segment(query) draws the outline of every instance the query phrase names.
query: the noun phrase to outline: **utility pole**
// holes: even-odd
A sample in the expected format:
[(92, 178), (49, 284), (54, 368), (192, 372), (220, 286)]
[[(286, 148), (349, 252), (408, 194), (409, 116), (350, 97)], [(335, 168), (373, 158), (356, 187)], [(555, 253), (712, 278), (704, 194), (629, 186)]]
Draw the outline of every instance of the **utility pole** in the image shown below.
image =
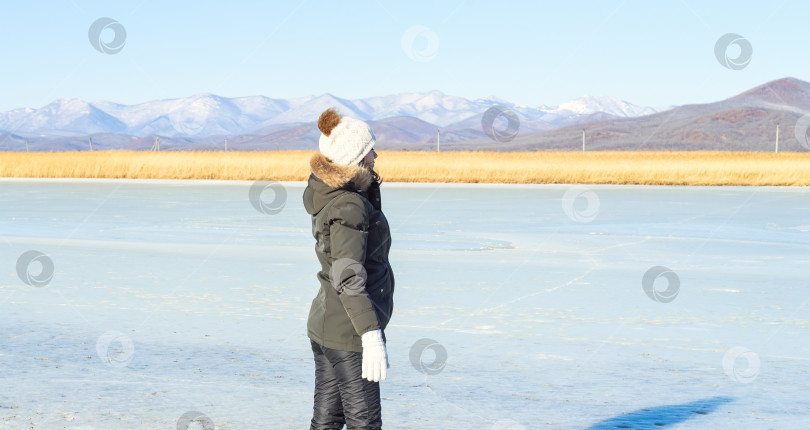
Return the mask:
[(776, 130), (776, 135), (775, 152), (778, 153), (779, 143), (779, 137), (780, 125), (781, 124), (777, 123)]
[(437, 152), (440, 152), (440, 130), (437, 129)]
[(89, 147), (90, 151), (93, 151), (93, 145), (92, 138), (90, 135), (89, 140)]
[(586, 130), (582, 129), (582, 152), (585, 152), (585, 131)]
[(25, 142), (26, 152), (29, 152), (28, 139), (25, 139)]
[(225, 150), (227, 153), (228, 149), (228, 140), (226, 135), (225, 140)]

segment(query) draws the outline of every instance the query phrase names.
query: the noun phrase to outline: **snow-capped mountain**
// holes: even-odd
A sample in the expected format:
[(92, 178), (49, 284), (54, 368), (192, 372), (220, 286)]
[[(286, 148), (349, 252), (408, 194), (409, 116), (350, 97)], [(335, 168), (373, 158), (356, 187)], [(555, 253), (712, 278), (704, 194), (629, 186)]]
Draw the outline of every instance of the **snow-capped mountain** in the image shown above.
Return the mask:
[(473, 101), (460, 97), (447, 95), (435, 90), (427, 93), (409, 93), (364, 99), (364, 105), (374, 112), (373, 119), (380, 119), (401, 116), (414, 117), (439, 126), (445, 126), (462, 121), (473, 116), (479, 115), (498, 102), (490, 99), (478, 99)]
[(613, 97), (585, 95), (574, 100), (558, 105), (551, 113), (556, 113), (569, 112), (579, 114), (591, 114), (599, 112), (607, 113), (619, 117), (630, 117), (641, 116), (656, 113), (658, 112), (650, 107), (641, 107), (633, 104)]
[(208, 93), (199, 94), (183, 98), (152, 101), (134, 105), (124, 105), (103, 100), (90, 102), (74, 99), (59, 99), (39, 109), (23, 108), (0, 113), (0, 132), (22, 135), (83, 135), (99, 133), (125, 134), (137, 137), (156, 135), (171, 137), (203, 137), (219, 135), (241, 135), (272, 127), (314, 122), (323, 110), (335, 106), (342, 114), (365, 120), (379, 120), (398, 117), (411, 117), (442, 127), (474, 119), (494, 105), (502, 105), (516, 112), (522, 121), (546, 123), (551, 127), (559, 127), (584, 121), (598, 113), (619, 117), (632, 117), (656, 113), (656, 108), (641, 107), (616, 98), (604, 96), (587, 96), (553, 107), (545, 106), (533, 107), (513, 104), (493, 96), (472, 100), (435, 91), (421, 93), (406, 93), (351, 100), (329, 94), (289, 99), (276, 99), (260, 96), (228, 98)]
[(7, 130), (15, 129), (23, 131), (57, 135), (81, 131), (86, 134), (104, 132), (125, 132), (127, 128), (120, 120), (89, 103), (76, 99), (59, 99), (39, 109), (26, 108), (13, 110), (0, 115), (0, 130)]

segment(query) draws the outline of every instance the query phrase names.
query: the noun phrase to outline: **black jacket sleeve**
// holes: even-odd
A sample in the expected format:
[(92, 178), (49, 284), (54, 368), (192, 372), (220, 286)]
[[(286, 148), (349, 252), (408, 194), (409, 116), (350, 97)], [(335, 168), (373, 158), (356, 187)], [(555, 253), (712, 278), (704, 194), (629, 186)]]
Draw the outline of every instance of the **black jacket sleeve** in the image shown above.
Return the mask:
[(338, 295), (356, 331), (360, 335), (380, 327), (370, 299), (366, 290), (367, 275), (364, 267), (366, 256), (368, 235), (369, 215), (365, 205), (361, 197), (352, 192), (338, 198), (330, 209), (327, 215), (330, 228), (331, 246), (331, 261), (330, 280)]

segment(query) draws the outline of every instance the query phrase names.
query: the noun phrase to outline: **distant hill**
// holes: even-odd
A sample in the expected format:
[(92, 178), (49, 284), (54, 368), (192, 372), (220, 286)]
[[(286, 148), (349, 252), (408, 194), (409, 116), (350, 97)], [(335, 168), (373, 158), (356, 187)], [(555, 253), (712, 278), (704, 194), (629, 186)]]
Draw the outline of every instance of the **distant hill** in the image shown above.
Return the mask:
[(586, 150), (714, 150), (773, 151), (775, 146), (776, 126), (780, 124), (780, 151), (808, 152), (808, 148), (797, 141), (794, 128), (799, 118), (810, 112), (810, 83), (793, 78), (784, 78), (764, 84), (722, 101), (705, 104), (684, 105), (667, 111), (634, 118), (613, 118), (576, 125), (572, 125), (540, 133), (521, 133), (512, 141), (495, 145), (491, 139), (479, 139), (447, 146), (446, 150), (473, 150), (479, 148), (490, 150), (494, 147), (504, 151), (582, 150), (582, 129), (586, 136)]
[(161, 149), (223, 149), (226, 136), (232, 149), (316, 149), (319, 135), (314, 122), (322, 111), (330, 107), (337, 107), (343, 114), (368, 121), (378, 135), (380, 148), (407, 147), (435, 142), (436, 132), (441, 130), (444, 143), (462, 142), (486, 137), (481, 125), (481, 116), (488, 109), (499, 104), (515, 112), (520, 117), (522, 133), (532, 133), (607, 118), (636, 116), (656, 112), (655, 108), (638, 106), (613, 97), (601, 96), (584, 96), (556, 107), (545, 106), (533, 107), (517, 105), (493, 96), (472, 100), (444, 94), (438, 90), (424, 93), (408, 93), (352, 100), (340, 98), (330, 94), (291, 99), (273, 99), (262, 96), (229, 98), (207, 93), (178, 99), (152, 101), (131, 106), (105, 101), (87, 102), (75, 99), (59, 99), (39, 109), (23, 108), (0, 113), (0, 150), (24, 150), (26, 139), (31, 150), (67, 150), (88, 149), (90, 136), (96, 148), (150, 148), (156, 137), (160, 135)]
[[(148, 150), (159, 135), (162, 150), (222, 150), (227, 136), (229, 150), (317, 149), (320, 134), (314, 121), (325, 108), (337, 107), (342, 113), (368, 121), (378, 138), (377, 148), (384, 150), (436, 150), (437, 131), (441, 132), (441, 150), (543, 151), (547, 150), (582, 151), (582, 130), (586, 135), (586, 150), (716, 150), (773, 151), (777, 124), (781, 124), (780, 151), (809, 151), (795, 137), (795, 126), (800, 117), (810, 112), (810, 83), (793, 78), (784, 78), (761, 85), (722, 101), (659, 109), (640, 107), (613, 97), (587, 96), (556, 106), (525, 107), (492, 97), (470, 100), (433, 91), (426, 93), (411, 93), (354, 100), (342, 99), (329, 94), (289, 100), (262, 97), (227, 98), (206, 94), (180, 99), (149, 102), (133, 106), (75, 100), (58, 100), (40, 109), (18, 109), (0, 114), (0, 150), (25, 150), (26, 139), (30, 149), (47, 151), (86, 150), (91, 136), (96, 149), (124, 148)], [(515, 112), (521, 123), (517, 134), (511, 141), (497, 142), (486, 135), (481, 124), (484, 112), (497, 104)]]

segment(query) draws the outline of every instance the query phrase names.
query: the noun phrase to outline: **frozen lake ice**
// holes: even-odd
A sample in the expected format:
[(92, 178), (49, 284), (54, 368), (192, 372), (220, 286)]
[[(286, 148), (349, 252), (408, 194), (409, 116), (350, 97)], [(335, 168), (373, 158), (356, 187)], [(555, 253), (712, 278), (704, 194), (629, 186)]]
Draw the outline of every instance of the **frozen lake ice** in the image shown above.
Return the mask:
[[(785, 187), (715, 187), (440, 184), (382, 183), (382, 205), (393, 232), (391, 263), (396, 275), (395, 311), (388, 329), (389, 377), (381, 383), (384, 429), (712, 429), (806, 429), (810, 424), (810, 315), (810, 189)], [(196, 418), (187, 428), (246, 429), (309, 428), (315, 370), (306, 333), (306, 316), (318, 287), (310, 220), (301, 203), (304, 182), (280, 182), (261, 193), (262, 201), (276, 210), (258, 211), (248, 192), (266, 183), (211, 181), (0, 179), (0, 332), (2, 379), (0, 429), (174, 429)]]

